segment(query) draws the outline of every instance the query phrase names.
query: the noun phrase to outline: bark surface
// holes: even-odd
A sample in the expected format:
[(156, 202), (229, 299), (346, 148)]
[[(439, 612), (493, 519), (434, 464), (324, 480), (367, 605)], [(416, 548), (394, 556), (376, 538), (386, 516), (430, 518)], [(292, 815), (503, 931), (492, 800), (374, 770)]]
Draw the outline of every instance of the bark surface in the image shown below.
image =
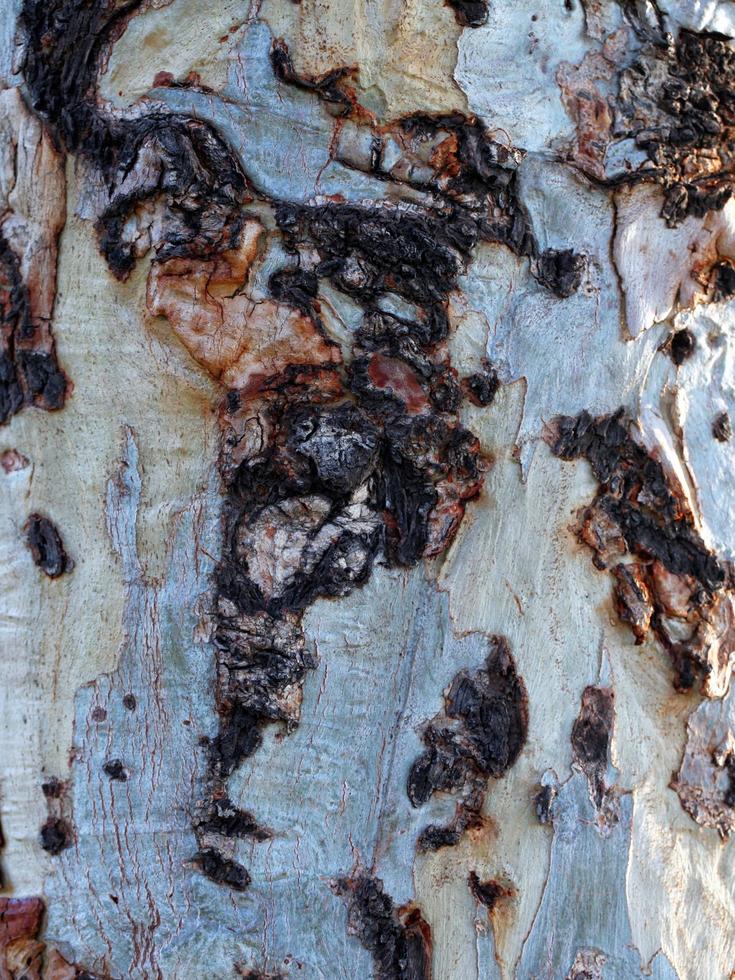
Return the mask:
[(732, 423), (735, 406), (735, 7), (725, 0), (481, 0), (249, 0), (11, 0), (0, 11), (0, 613), (3, 749), (0, 771), (0, 978), (263, 978), (725, 980), (735, 969), (732, 833), (735, 829), (735, 560)]

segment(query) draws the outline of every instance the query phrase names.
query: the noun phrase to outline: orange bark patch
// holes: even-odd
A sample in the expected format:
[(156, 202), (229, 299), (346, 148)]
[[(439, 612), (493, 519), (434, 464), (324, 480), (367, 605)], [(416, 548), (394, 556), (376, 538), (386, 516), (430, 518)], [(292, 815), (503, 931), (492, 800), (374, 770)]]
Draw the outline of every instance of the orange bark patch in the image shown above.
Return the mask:
[(291, 365), (318, 365), (340, 362), (341, 356), (337, 347), (327, 340), (311, 317), (272, 300), (256, 302), (243, 291), (249, 271), (259, 252), (263, 229), (258, 221), (247, 221), (239, 248), (222, 252), (212, 259), (176, 258), (153, 264), (148, 282), (147, 307), (150, 314), (164, 316), (168, 319), (176, 335), (192, 356), (211, 375), (229, 388), (253, 388), (259, 381), (279, 373)]
[(341, 363), (340, 349), (326, 339), (312, 318), (277, 302), (269, 300), (252, 306), (241, 335), (241, 342), (238, 355), (222, 373), (221, 380), (228, 388), (255, 390), (261, 382), (282, 372), (291, 365), (314, 366)]

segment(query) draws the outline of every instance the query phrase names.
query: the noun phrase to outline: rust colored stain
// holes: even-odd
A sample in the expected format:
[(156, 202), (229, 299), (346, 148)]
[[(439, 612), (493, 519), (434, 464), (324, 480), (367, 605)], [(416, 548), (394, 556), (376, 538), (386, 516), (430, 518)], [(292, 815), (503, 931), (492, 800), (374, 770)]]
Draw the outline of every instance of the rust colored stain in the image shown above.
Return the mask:
[(430, 402), (418, 380), (417, 376), (406, 363), (400, 360), (375, 353), (368, 362), (367, 373), (369, 379), (375, 388), (399, 399), (405, 406), (408, 414), (417, 414), (428, 411), (430, 407)]
[(0, 947), (4, 947), (14, 940), (21, 938), (35, 938), (40, 928), (45, 909), (42, 899), (36, 897), (26, 898), (20, 898), (0, 897)]

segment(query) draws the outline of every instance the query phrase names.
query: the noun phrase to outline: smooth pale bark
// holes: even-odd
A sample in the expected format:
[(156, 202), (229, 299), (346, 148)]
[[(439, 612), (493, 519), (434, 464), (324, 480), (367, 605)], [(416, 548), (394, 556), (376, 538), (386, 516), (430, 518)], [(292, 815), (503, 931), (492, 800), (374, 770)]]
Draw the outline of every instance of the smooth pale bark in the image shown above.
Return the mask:
[[(614, 607), (611, 575), (597, 569), (574, 529), (599, 488), (588, 463), (555, 457), (544, 438), (556, 416), (605, 415), (623, 406), (636, 424), (636, 438), (658, 460), (691, 509), (701, 540), (724, 561), (733, 558), (733, 444), (711, 436), (717, 413), (735, 411), (733, 300), (714, 302), (701, 271), (735, 255), (735, 203), (669, 228), (660, 216), (664, 194), (657, 184), (604, 188), (578, 165), (571, 67), (599, 54), (606, 37), (630, 29), (617, 5), (540, 0), (493, 3), (485, 26), (463, 28), (440, 0), (263, 0), (259, 3), (171, 0), (139, 11), (111, 48), (98, 93), (121, 113), (142, 99), (210, 123), (229, 145), (258, 192), (271, 198), (305, 201), (340, 193), (350, 202), (390, 198), (389, 182), (334, 160), (334, 123), (312, 92), (276, 84), (268, 57), (273, 37), (285, 37), (298, 73), (315, 76), (345, 64), (359, 65), (358, 98), (383, 123), (413, 112), (475, 113), (498, 138), (527, 151), (518, 170), (519, 199), (542, 249), (571, 249), (587, 258), (581, 286), (572, 296), (558, 298), (534, 278), (531, 261), (498, 243), (480, 242), (449, 299), (451, 362), (462, 378), (492, 363), (503, 383), (490, 406), (462, 405), (462, 418), (492, 460), (480, 496), (470, 503), (449, 550), (406, 570), (378, 561), (365, 585), (340, 598), (315, 600), (302, 624), (319, 665), (306, 676), (299, 726), (266, 728), (262, 744), (229, 779), (228, 794), (274, 834), (267, 842), (236, 841), (236, 856), (253, 878), (243, 893), (215, 884), (191, 865), (198, 846), (192, 826), (208, 762), (202, 739), (217, 734), (210, 582), (222, 548), (218, 410), (229, 381), (151, 271), (150, 251), (122, 283), (108, 270), (94, 228), (102, 193), (85, 161), (59, 157), (20, 98), (15, 4), (0, 10), (0, 163), (0, 202), (43, 243), (66, 196), (51, 322), (59, 360), (73, 386), (61, 411), (25, 408), (0, 429), (3, 501), (0, 529), (3, 747), (0, 765), (4, 897), (43, 897), (46, 976), (66, 976), (52, 952), (98, 976), (184, 978), (272, 975), (311, 978), (369, 977), (375, 961), (348, 927), (346, 904), (332, 883), (360, 868), (379, 879), (397, 907), (414, 902), (431, 928), (433, 980), (590, 977), (727, 978), (735, 968), (735, 861), (726, 809), (714, 818), (696, 792), (722, 797), (735, 719), (726, 679), (713, 698), (674, 690), (669, 658), (652, 632), (639, 646)], [(417, 853), (417, 838), (427, 824), (451, 821), (456, 800), (444, 793), (415, 809), (405, 793), (409, 769), (422, 750), (422, 726), (436, 715), (455, 674), (480, 668), (495, 636), (505, 637), (528, 694), (529, 736), (516, 764), (487, 787), (484, 824), (434, 853)], [(606, 785), (620, 812), (603, 820), (572, 745), (572, 731), (588, 686), (613, 690), (615, 721)], [(271, 237), (250, 298), (227, 296), (241, 317), (263, 316), (254, 357), (267, 346), (267, 280), (283, 257), (269, 206), (255, 201), (247, 213)], [(58, 579), (44, 577), (25, 545), (24, 524), (34, 511), (52, 518), (76, 567)], [(732, 3), (667, 1), (668, 28), (735, 32)], [(326, 283), (319, 290), (325, 327), (346, 358), (363, 310)], [(73, 845), (51, 857), (39, 845), (39, 829), (56, 807), (73, 828)], [(32, 193), (11, 195), (16, 146), (38, 155)], [(696, 353), (680, 367), (661, 348), (675, 328), (694, 335)], [(489, 914), (467, 885), (471, 873), (507, 891)], [(194, 70), (203, 88), (160, 86), (162, 71), (181, 81)], [(555, 796), (549, 819), (540, 822), (536, 798), (543, 785)], [(54, 777), (66, 785), (60, 801), (47, 801), (40, 787)], [(679, 785), (694, 786), (689, 815), (671, 783), (679, 768)], [(122, 759), (128, 779), (111, 780), (103, 765)]]

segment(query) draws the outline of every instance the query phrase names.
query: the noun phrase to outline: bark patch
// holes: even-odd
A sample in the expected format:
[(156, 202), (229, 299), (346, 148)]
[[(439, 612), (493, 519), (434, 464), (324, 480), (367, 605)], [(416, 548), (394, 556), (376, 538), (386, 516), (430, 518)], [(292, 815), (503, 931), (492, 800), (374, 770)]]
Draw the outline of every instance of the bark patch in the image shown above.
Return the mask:
[(31, 514), (24, 528), (26, 543), (31, 553), (34, 562), (49, 578), (56, 578), (73, 569), (74, 564), (65, 551), (61, 536), (56, 526), (50, 519), (38, 514)]
[(632, 423), (621, 410), (613, 415), (593, 418), (587, 413), (558, 419), (547, 437), (553, 452), (563, 460), (587, 458), (600, 487), (591, 505), (583, 511), (577, 535), (592, 550), (595, 567), (609, 570), (613, 577), (615, 606), (620, 618), (630, 626), (638, 644), (652, 633), (668, 652), (675, 670), (675, 687), (688, 690), (699, 679), (707, 696), (721, 696), (727, 691), (732, 669), (731, 656), (735, 641), (731, 568), (707, 548), (698, 533), (685, 495), (659, 461), (631, 436)]
[(719, 442), (728, 442), (732, 437), (732, 426), (729, 414), (726, 410), (716, 416), (712, 424), (712, 434)]
[(376, 980), (431, 980), (431, 932), (419, 909), (414, 906), (397, 909), (389, 895), (385, 894), (382, 881), (367, 875), (340, 878), (334, 885), (335, 892), (346, 900), (348, 911), (348, 929), (373, 956)]
[(729, 38), (717, 33), (680, 30), (676, 37), (665, 31), (665, 21), (655, 4), (626, 4), (622, 7), (633, 29), (633, 44), (626, 50), (626, 34), (621, 31), (606, 38), (600, 50), (589, 54), (579, 66), (562, 65), (558, 77), (564, 103), (578, 127), (574, 161), (590, 176), (610, 186), (645, 181), (660, 184), (665, 196), (662, 215), (670, 226), (677, 226), (688, 216), (702, 217), (709, 211), (719, 211), (732, 196), (733, 184), (730, 148), (733, 136), (732, 98), (735, 87), (735, 56)]
[(457, 23), (463, 26), (470, 27), (478, 27), (483, 25), (487, 21), (489, 4), (488, 0), (445, 0), (446, 4), (451, 7), (454, 12)]
[(614, 693), (611, 688), (587, 686), (582, 695), (580, 712), (572, 728), (571, 739), (573, 762), (586, 776), (591, 800), (596, 810), (600, 827), (609, 829), (619, 820), (619, 808), (616, 790), (608, 785), (608, 772), (611, 762), (611, 748), (614, 724)]
[(412, 764), (408, 779), (407, 792), (412, 805), (417, 807), (427, 802), (434, 793), (439, 791), (459, 794), (461, 798), (453, 822), (448, 827), (428, 826), (421, 834), (418, 842), (419, 850), (433, 850), (456, 843), (465, 830), (482, 822), (482, 809), (488, 777), (501, 778), (515, 762), (526, 740), (528, 721), (527, 696), (522, 679), (518, 676), (506, 640), (497, 637), (492, 640), (492, 649), (483, 668), (473, 672), (465, 670), (456, 675), (444, 697), (444, 709), (425, 727), (422, 738), (427, 750)]
[(490, 917), (498, 904), (514, 896), (516, 890), (511, 886), (492, 879), (481, 880), (475, 871), (470, 871), (468, 878), (468, 883), (472, 894), (476, 901), (486, 908)]

